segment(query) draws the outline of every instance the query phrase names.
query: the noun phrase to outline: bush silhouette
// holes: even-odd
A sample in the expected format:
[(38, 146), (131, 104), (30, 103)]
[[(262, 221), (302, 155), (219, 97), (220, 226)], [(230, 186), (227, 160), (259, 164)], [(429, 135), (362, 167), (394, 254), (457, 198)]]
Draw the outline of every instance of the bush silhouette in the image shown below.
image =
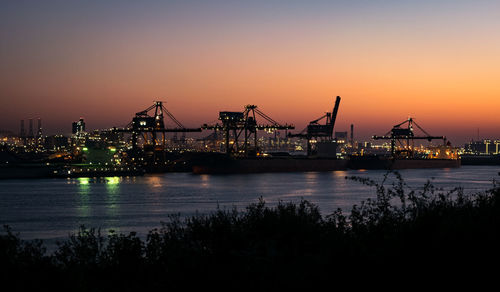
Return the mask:
[(99, 229), (80, 227), (78, 232), (59, 244), (55, 253), (47, 254), (41, 241), (24, 241), (7, 226), (0, 238), (0, 257), (2, 269), (8, 280), (18, 280), (20, 290), (48, 285), (53, 289), (68, 289), (80, 291), (132, 290), (217, 285), (224, 283), (225, 287), (268, 289), (272, 287), (295, 287), (320, 279), (336, 279), (341, 282), (343, 277), (352, 273), (359, 274), (392, 270), (401, 272), (424, 265), (434, 270), (465, 267), (465, 263), (477, 263), (498, 259), (499, 233), (499, 204), (500, 190), (495, 184), (491, 190), (466, 195), (461, 188), (446, 191), (436, 188), (429, 182), (420, 189), (411, 189), (397, 172), (388, 172), (381, 183), (358, 177), (347, 178), (374, 187), (377, 196), (354, 206), (348, 215), (339, 210), (323, 217), (317, 206), (305, 200), (295, 203), (280, 202), (275, 206), (269, 206), (261, 199), (244, 210), (230, 209), (219, 209), (210, 214), (200, 214), (183, 219), (179, 216), (172, 216), (157, 229), (151, 230), (144, 240), (133, 233), (126, 235), (112, 232), (104, 236)]

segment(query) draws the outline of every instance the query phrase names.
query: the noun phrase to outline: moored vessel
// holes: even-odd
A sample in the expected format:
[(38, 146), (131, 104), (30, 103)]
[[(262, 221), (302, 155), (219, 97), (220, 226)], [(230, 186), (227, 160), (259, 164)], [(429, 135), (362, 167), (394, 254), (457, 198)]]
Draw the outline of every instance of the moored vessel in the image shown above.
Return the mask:
[(383, 169), (388, 170), (409, 169), (432, 168), (457, 168), (461, 166), (461, 159), (435, 159), (417, 158), (397, 159), (393, 159), (389, 157), (377, 156), (362, 156), (360, 157), (350, 157), (347, 164), (347, 168), (352, 169)]
[(484, 155), (464, 154), (466, 155), (461, 155), (461, 160), (463, 165), (500, 165), (500, 154), (482, 154)]
[(216, 155), (211, 159), (202, 162), (194, 163), (192, 168), (194, 174), (221, 174), (244, 173), (288, 172), (328, 171), (345, 170), (347, 165), (347, 160), (342, 159), (328, 158), (291, 157), (261, 157), (233, 158), (222, 155)]

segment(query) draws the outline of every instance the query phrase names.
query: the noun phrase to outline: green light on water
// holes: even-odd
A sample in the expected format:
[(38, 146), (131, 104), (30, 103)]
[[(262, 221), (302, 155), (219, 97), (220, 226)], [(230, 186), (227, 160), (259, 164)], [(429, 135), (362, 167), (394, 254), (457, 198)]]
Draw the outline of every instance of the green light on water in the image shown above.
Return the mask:
[(106, 177), (107, 184), (109, 184), (114, 185), (119, 184), (120, 180), (120, 178), (118, 177)]
[(88, 185), (89, 183), (89, 178), (85, 177), (79, 177), (78, 180), (79, 184), (82, 185)]

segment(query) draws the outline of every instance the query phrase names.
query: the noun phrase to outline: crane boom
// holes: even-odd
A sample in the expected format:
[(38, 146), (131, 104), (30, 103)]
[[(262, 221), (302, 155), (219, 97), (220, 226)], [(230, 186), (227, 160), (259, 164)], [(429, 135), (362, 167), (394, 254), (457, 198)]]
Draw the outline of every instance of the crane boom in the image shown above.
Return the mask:
[(332, 113), (331, 119), (330, 123), (332, 130), (333, 131), (335, 124), (336, 119), (339, 107), (341, 98), (339, 97), (341, 96), (337, 96), (336, 99), (335, 105), (333, 110)]

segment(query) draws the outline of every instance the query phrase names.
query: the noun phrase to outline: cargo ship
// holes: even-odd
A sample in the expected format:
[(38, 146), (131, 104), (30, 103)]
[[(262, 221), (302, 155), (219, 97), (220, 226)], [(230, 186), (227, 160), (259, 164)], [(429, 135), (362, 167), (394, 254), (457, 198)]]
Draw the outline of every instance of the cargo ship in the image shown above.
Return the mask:
[(192, 168), (192, 172), (196, 174), (225, 174), (248, 173), (283, 172), (298, 172), (321, 171), (325, 171), (346, 170), (348, 161), (344, 159), (328, 158), (313, 158), (305, 156), (300, 157), (296, 156), (272, 157), (256, 157), (234, 158), (221, 153), (212, 153), (193, 163)]
[(440, 168), (457, 168), (461, 167), (461, 159), (441, 159), (437, 158), (433, 159), (420, 158), (404, 159), (394, 159), (384, 156), (352, 156), (348, 159), (343, 159), (311, 157), (276, 157), (232, 158), (220, 153), (213, 153), (211, 158), (206, 157), (203, 161), (200, 160), (192, 164), (192, 172), (195, 174), (225, 174), (248, 173), (285, 172), (298, 172), (351, 170), (359, 170), (363, 169), (372, 170), (378, 169), (383, 170), (417, 169)]
[[(204, 129), (220, 130), (224, 132), (226, 153), (213, 153), (191, 160), (188, 164), (192, 166), (193, 173), (200, 174), (218, 173), (222, 174), (237, 173), (282, 172), (329, 171), (352, 169), (407, 169), (430, 168), (456, 168), (462, 166), (457, 149), (453, 148), (444, 136), (431, 136), (411, 118), (393, 126), (392, 130), (383, 136), (372, 136), (374, 140), (390, 139), (391, 151), (389, 156), (376, 156), (354, 155), (346, 159), (337, 159), (337, 141), (332, 137), (341, 97), (337, 96), (333, 110), (327, 113), (318, 119), (311, 121), (302, 132), (286, 136), (305, 139), (307, 143), (307, 155), (300, 157), (293, 156), (273, 157), (263, 157), (264, 153), (259, 153), (257, 145), (257, 130), (292, 129), (287, 125), (281, 125), (260, 112), (253, 106), (247, 106), (243, 112), (220, 112), (219, 120), (223, 123), (211, 126), (205, 125)], [(442, 139), (444, 145), (429, 147), (422, 151), (414, 146), (414, 140), (424, 140), (431, 141), (435, 139)], [(257, 113), (272, 124), (269, 125), (258, 125), (255, 119)], [(414, 127), (420, 129), (425, 135), (417, 136), (414, 132)], [(244, 142), (240, 143), (237, 137), (245, 137)], [(323, 119), (327, 119), (323, 125), (318, 122)]]
[[(323, 171), (346, 170), (347, 160), (336, 158), (337, 143), (332, 136), (341, 97), (337, 96), (332, 112), (328, 112), (318, 119), (310, 122), (306, 129), (297, 134), (287, 133), (288, 130), (294, 129), (294, 125), (280, 124), (261, 111), (254, 105), (247, 105), (243, 112), (233, 112), (225, 111), (218, 113), (221, 124), (209, 125), (203, 125), (203, 129), (219, 131), (223, 131), (225, 153), (207, 153), (188, 162), (192, 167), (192, 172), (197, 174), (214, 173), (226, 174), (233, 173), (291, 172)], [(280, 130), (285, 130), (287, 139), (294, 137), (306, 139), (307, 143), (307, 154), (302, 156), (282, 155), (274, 155), (260, 151), (257, 141), (257, 134), (258, 130), (273, 132)], [(256, 117), (262, 118), (266, 124), (257, 123)], [(323, 125), (319, 123), (322, 119), (327, 119)]]

